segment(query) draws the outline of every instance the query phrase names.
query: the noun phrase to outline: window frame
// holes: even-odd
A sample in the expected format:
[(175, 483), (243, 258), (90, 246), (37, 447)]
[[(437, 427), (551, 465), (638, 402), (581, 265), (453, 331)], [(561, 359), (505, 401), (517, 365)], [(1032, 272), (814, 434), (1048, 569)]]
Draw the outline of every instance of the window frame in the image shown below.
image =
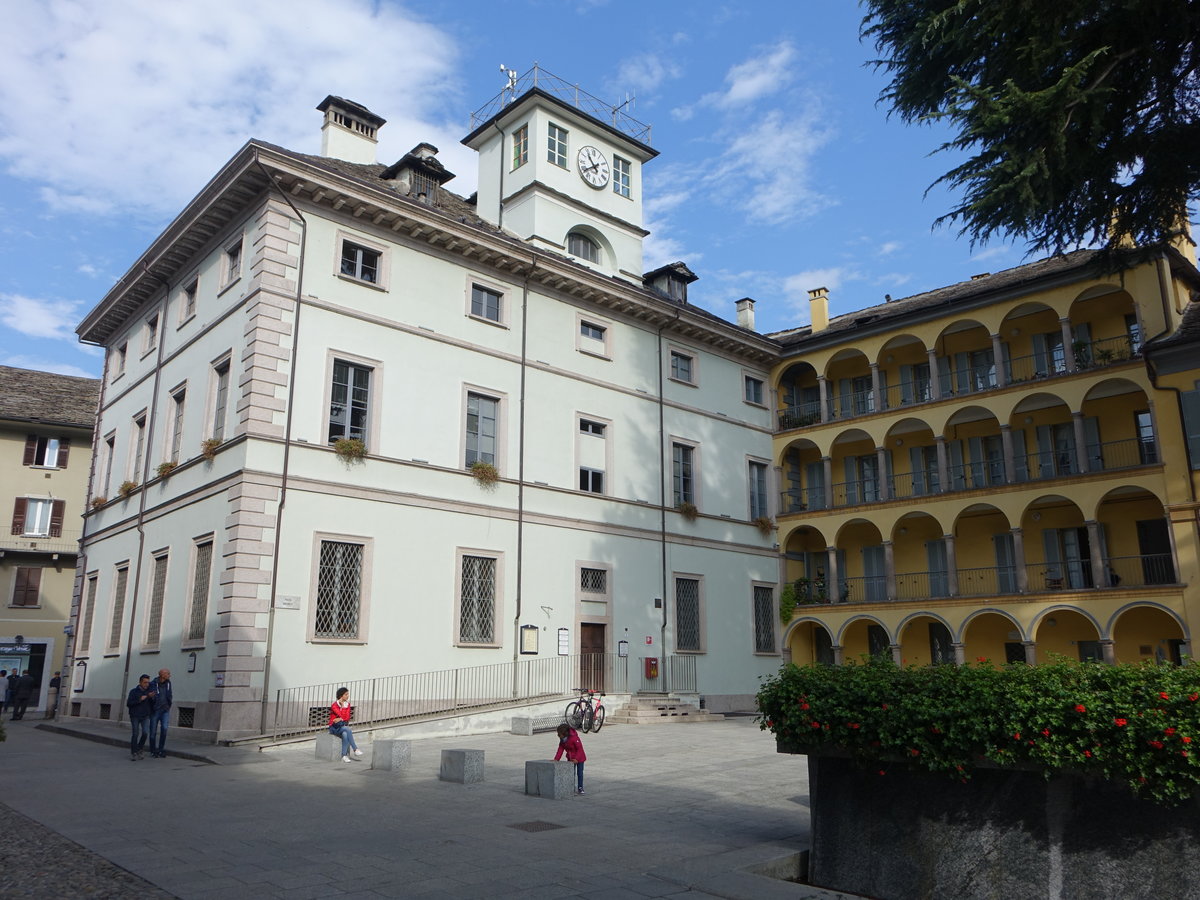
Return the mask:
[(102, 438), (105, 456), (104, 463), (104, 473), (102, 485), (103, 489), (100, 495), (106, 498), (112, 498), (112, 477), (114, 462), (116, 454), (116, 429), (113, 429)]
[[(41, 434), (27, 434), (23, 465), (32, 468), (39, 469), (60, 470), (66, 468), (66, 461), (69, 455), (70, 439), (55, 435)], [(54, 453), (52, 462), (48, 461), (51, 447)], [(41, 462), (38, 458), (41, 453)]]
[[(471, 320), (495, 327), (509, 328), (510, 323), (512, 287), (494, 279), (467, 271), (464, 288), (464, 315)], [(498, 318), (494, 319), (473, 312), (475, 288), (498, 295)]]
[(145, 463), (147, 448), (146, 432), (148, 416), (146, 408), (144, 408), (132, 416), (132, 438), (129, 450), (130, 454), (130, 471), (128, 480), (140, 485), (145, 468)]
[[(181, 636), (180, 648), (184, 650), (202, 649), (206, 646), (208, 631), (208, 615), (211, 608), (211, 599), (214, 565), (216, 561), (215, 532), (209, 532), (193, 538), (188, 562), (188, 578), (185, 608), (180, 632)], [(205, 574), (207, 584), (204, 594), (204, 621), (203, 634), (198, 638), (192, 636), (191, 627), (197, 605), (196, 589), (198, 585), (200, 551), (203, 546), (209, 546), (208, 570)]]
[[(331, 447), (336, 438), (330, 439), (331, 413), (335, 367), (338, 362), (354, 367), (368, 369), (371, 373), (368, 390), (367, 417), (363, 440), (368, 452), (378, 452), (381, 414), (381, 399), (384, 370), (383, 362), (333, 349), (327, 350), (322, 411), (322, 428), (320, 442), (322, 446)], [(348, 420), (347, 429), (342, 436), (348, 436)]]
[[(610, 321), (595, 316), (587, 315), (582, 312), (577, 312), (575, 319), (575, 349), (579, 352), (600, 359), (611, 361), (612, 357), (611, 337), (613, 329)], [(595, 338), (584, 334), (585, 326), (602, 332), (602, 338)]]
[[(313, 531), (311, 551), (308, 612), (306, 619), (306, 642), (314, 644), (364, 645), (368, 643), (372, 586), (374, 537), (319, 531)], [(362, 546), (362, 561), (359, 584), (358, 634), (354, 637), (339, 637), (316, 634), (316, 624), (320, 578), (321, 546), (325, 541), (338, 543), (355, 544)]]
[[(603, 497), (606, 493), (606, 474), (604, 470), (593, 468), (595, 467), (579, 466), (578, 477), (579, 486), (578, 490), (582, 493), (592, 494)], [(596, 475), (600, 481), (600, 487), (598, 491), (590, 487), (586, 487), (582, 484), (586, 473), (589, 483), (594, 483)]]
[[(342, 281), (385, 292), (390, 288), (390, 255), (388, 246), (365, 236), (339, 228), (336, 232), (333, 247), (333, 276)], [(372, 281), (354, 274), (343, 272), (342, 265), (345, 249), (347, 245), (376, 255), (376, 280)]]
[(529, 162), (529, 123), (526, 122), (511, 132), (511, 142), (512, 154), (510, 159), (511, 165), (510, 171), (515, 171)]
[[(781, 652), (779, 645), (780, 636), (776, 624), (776, 617), (778, 613), (778, 607), (776, 601), (777, 584), (769, 582), (754, 580), (751, 584), (751, 638), (754, 656), (779, 656)], [(765, 650), (760, 647), (758, 641), (758, 625), (759, 613), (757, 592), (761, 589), (766, 589), (769, 593), (766, 611), (764, 618), (771, 628), (772, 650)]]
[[(232, 353), (230, 349), (211, 363), (210, 370), (211, 383), (208, 415), (206, 417), (210, 427), (206, 430), (210, 439), (215, 439), (223, 443), (226, 439), (229, 405), (232, 383)], [(222, 378), (225, 383), (222, 391)], [(222, 404), (222, 393), (224, 394), (224, 401)]]
[[(671, 435), (669, 443), (670, 457), (668, 461), (668, 467), (671, 474), (671, 494), (673, 502), (673, 508), (678, 509), (683, 502), (689, 502), (700, 509), (700, 445), (696, 442)], [(689, 451), (690, 455), (688, 462), (690, 466), (691, 496), (680, 496), (675, 487), (677, 478), (675, 464), (675, 447), (683, 448)], [(682, 479), (682, 472), (678, 478)]]
[(199, 280), (198, 275), (194, 275), (181, 286), (180, 294), (181, 300), (178, 327), (181, 327), (195, 317), (197, 308)]
[[(505, 552), (501, 551), (466, 547), (456, 547), (455, 558), (455, 588), (452, 625), (453, 631), (452, 646), (461, 648), (500, 649), (503, 645)], [(495, 564), (494, 591), (492, 615), (493, 625), (493, 642), (463, 641), (462, 636), (463, 563), (468, 557), (473, 558), (492, 559)]]
[[(613, 594), (613, 564), (589, 560), (576, 560), (575, 567), (575, 597), (577, 609), (582, 602), (603, 603), (611, 609), (611, 605)], [(584, 591), (583, 586), (583, 571), (586, 569), (601, 571), (605, 573), (605, 590), (601, 592)]]
[[(140, 652), (157, 652), (161, 647), (164, 619), (170, 574), (170, 547), (151, 551), (150, 558), (152, 563), (148, 582), (149, 595), (143, 615)], [(151, 626), (157, 613), (157, 635), (151, 640)], [(161, 564), (162, 576), (161, 585), (158, 579)]]
[[(124, 613), (128, 600), (130, 560), (116, 562), (113, 567), (114, 575), (110, 590), (109, 621), (103, 656), (108, 657), (120, 655), (124, 629)], [(118, 596), (118, 587), (122, 588)], [(115, 635), (116, 643), (112, 640)]]
[[(747, 456), (746, 461), (747, 483), (748, 490), (747, 499), (748, 521), (752, 522), (761, 517), (772, 518), (771, 505), (771, 461), (759, 457)], [(755, 494), (754, 471), (756, 466), (762, 468), (763, 474), (762, 496), (760, 502), (761, 511), (755, 514)]]
[(569, 130), (562, 127), (549, 120), (547, 130), (547, 162), (568, 170), (569, 152)]
[(141, 355), (143, 359), (156, 351), (160, 340), (161, 316), (157, 311), (143, 321), (143, 346)]
[(114, 354), (116, 361), (115, 370), (111, 374), (110, 381), (114, 382), (124, 375), (127, 367), (128, 357), (128, 340), (122, 342), (114, 348)]
[(240, 280), (242, 275), (243, 256), (245, 234), (239, 234), (236, 239), (224, 244), (221, 260), (221, 289), (222, 293)]
[[(598, 240), (577, 229), (572, 229), (566, 235), (566, 250), (567, 254), (577, 259), (597, 265), (603, 264), (604, 258), (604, 249)], [(594, 258), (586, 253), (580, 253), (572, 246), (572, 242), (578, 240), (594, 251)]]
[(186, 410), (187, 390), (187, 381), (168, 391), (170, 397), (171, 407), (170, 430), (167, 443), (168, 454), (165, 459), (172, 462), (179, 462), (183, 446), (183, 436)]
[[(611, 419), (576, 410), (574, 417), (575, 427), (575, 477), (574, 488), (580, 492), (600, 496), (611, 496), (611, 482), (613, 466), (613, 445), (610, 439), (613, 423)], [(584, 470), (601, 473), (602, 479), (602, 490), (598, 492), (583, 489), (579, 484), (581, 474)], [(585, 441), (599, 440), (603, 442), (603, 468), (596, 467), (595, 453), (584, 452)], [(600, 428), (599, 434), (592, 430), (584, 430), (584, 423)]]
[[(766, 379), (756, 374), (743, 370), (743, 384), (742, 399), (745, 404), (758, 408), (767, 408), (768, 392)], [(759, 399), (752, 399), (750, 395), (750, 387), (752, 383), (757, 383)]]
[[(20, 537), (48, 538), (52, 537), (55, 499), (46, 497), (30, 497), (18, 498), (18, 500), (24, 499), (24, 518)], [(43, 517), (32, 515), (35, 503), (38, 510), (44, 510), (44, 528), (40, 527), (41, 523), (37, 520)]]
[[(669, 381), (691, 387), (699, 387), (699, 356), (693, 351), (679, 345), (668, 345), (668, 357), (667, 362), (668, 370), (666, 374)], [(676, 373), (678, 368), (676, 364), (677, 358), (689, 360), (689, 379), (680, 378)]]
[(492, 463), (501, 475), (505, 471), (507, 459), (506, 451), (507, 401), (507, 394), (477, 385), (464, 383), (462, 387), (460, 424), (459, 433), (461, 440), (458, 458), (463, 469), (469, 471), (473, 462), (467, 462), (468, 444), (468, 436), (467, 427), (469, 411), (469, 399), (472, 394), (496, 401), (495, 428), (495, 447)]
[(619, 196), (632, 200), (632, 162), (614, 153), (612, 168), (612, 191)]
[[(42, 608), (41, 597), (42, 578), (44, 566), (26, 566), (18, 565), (13, 567), (13, 578), (7, 606), (14, 609), (38, 609)], [(18, 589), (21, 585), (21, 572), (27, 573), (25, 577), (25, 583), (22, 593), (27, 599), (32, 589), (34, 603), (17, 603)], [(29, 573), (37, 572), (31, 590)]]
[(80, 614), (78, 633), (76, 639), (75, 654), (76, 658), (90, 658), (96, 606), (99, 584), (99, 570), (95, 569), (85, 574), (85, 585), (83, 597), (83, 607)]
[[(702, 574), (685, 572), (672, 572), (672, 601), (674, 612), (673, 626), (675, 646), (674, 650), (678, 654), (698, 655), (707, 653), (706, 602), (705, 578)], [(681, 580), (695, 581), (697, 585), (697, 618), (698, 648), (684, 648), (680, 646), (679, 606), (679, 584)]]

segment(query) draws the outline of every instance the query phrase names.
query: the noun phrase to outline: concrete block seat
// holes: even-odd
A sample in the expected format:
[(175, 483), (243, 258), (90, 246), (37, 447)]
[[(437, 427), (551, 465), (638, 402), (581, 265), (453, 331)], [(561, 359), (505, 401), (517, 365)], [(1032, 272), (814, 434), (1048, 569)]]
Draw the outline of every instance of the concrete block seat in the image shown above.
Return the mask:
[(477, 749), (443, 749), (441, 753), (441, 759), (439, 776), (440, 780), (463, 784), (479, 783), (484, 781), (484, 751)]
[(400, 771), (408, 767), (411, 761), (411, 742), (407, 740), (393, 739), (376, 739), (372, 745), (371, 768), (388, 771)]
[(315, 744), (315, 758), (324, 761), (339, 761), (342, 755), (341, 748), (341, 738), (327, 731), (317, 734)]
[(550, 799), (564, 799), (574, 794), (574, 765), (569, 761), (533, 760), (525, 763), (525, 794)]

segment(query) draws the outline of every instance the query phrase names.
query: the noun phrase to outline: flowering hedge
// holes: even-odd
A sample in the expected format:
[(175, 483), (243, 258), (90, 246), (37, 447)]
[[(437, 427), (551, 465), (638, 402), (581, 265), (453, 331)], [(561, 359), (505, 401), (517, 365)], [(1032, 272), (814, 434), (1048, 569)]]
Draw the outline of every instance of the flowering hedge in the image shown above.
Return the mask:
[(898, 667), (889, 660), (876, 659), (842, 667), (788, 665), (766, 680), (757, 696), (760, 727), (773, 733), (782, 747), (802, 754), (824, 747), (844, 750), (883, 775), (899, 761), (966, 781), (979, 763), (1041, 768), (1046, 775), (1068, 771), (1128, 784), (1136, 793), (1170, 805), (1194, 796), (1200, 786), (1200, 665), (1175, 666), (1060, 662), (1046, 665), (972, 666)]

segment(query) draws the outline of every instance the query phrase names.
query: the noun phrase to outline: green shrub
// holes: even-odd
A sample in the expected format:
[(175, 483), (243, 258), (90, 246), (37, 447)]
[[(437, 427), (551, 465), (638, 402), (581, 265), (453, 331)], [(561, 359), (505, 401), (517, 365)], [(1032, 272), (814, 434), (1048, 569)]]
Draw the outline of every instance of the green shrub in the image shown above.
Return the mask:
[(1013, 664), (998, 669), (980, 658), (980, 665), (899, 668), (888, 659), (867, 659), (861, 665), (786, 667), (765, 681), (757, 697), (760, 727), (773, 733), (781, 746), (801, 754), (836, 747), (883, 773), (899, 761), (966, 781), (979, 763), (1038, 768), (1047, 776), (1068, 771), (1128, 785), (1134, 792), (1170, 806), (1196, 795), (1200, 780), (1200, 666), (1182, 665), (1077, 663), (1068, 661), (1036, 666)]

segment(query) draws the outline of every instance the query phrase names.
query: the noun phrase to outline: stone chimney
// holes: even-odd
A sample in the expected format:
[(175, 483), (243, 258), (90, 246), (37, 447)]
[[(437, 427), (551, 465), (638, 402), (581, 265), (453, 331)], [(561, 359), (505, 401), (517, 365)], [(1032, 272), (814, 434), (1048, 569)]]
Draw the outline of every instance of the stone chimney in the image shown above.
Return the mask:
[(755, 314), (754, 312), (755, 302), (752, 298), (746, 297), (736, 301), (737, 317), (737, 323), (739, 327), (752, 331), (755, 331)]
[(321, 156), (333, 158), (359, 164), (373, 164), (377, 162), (376, 151), (378, 129), (387, 122), (358, 103), (331, 95), (326, 97), (316, 109), (326, 114), (322, 128)]
[(395, 180), (400, 193), (426, 204), (436, 205), (437, 189), (446, 182), (454, 178), (454, 174), (448, 171), (437, 158), (438, 148), (431, 144), (423, 142), (412, 149), (403, 157), (380, 173), (380, 178), (384, 180)]
[(820, 287), (808, 291), (810, 304), (811, 333), (816, 333), (827, 329), (829, 324), (828, 291), (827, 287)]

